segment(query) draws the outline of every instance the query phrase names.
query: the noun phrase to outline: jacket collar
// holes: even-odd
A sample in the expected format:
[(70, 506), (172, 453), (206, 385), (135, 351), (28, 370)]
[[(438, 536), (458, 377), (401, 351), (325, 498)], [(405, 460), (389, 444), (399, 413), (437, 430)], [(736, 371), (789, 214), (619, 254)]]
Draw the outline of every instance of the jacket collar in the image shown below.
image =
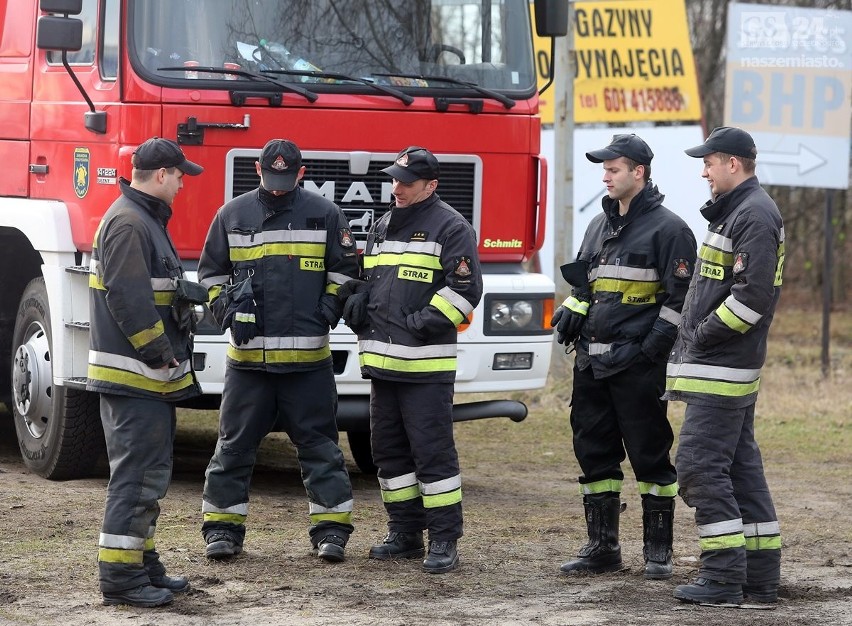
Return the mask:
[(160, 199), (156, 197), (141, 191), (131, 186), (129, 181), (122, 177), (119, 181), (121, 192), (127, 198), (142, 208), (166, 227), (172, 215), (172, 208)]
[(710, 222), (716, 221), (722, 218), (728, 214), (741, 204), (746, 197), (760, 187), (759, 182), (756, 176), (752, 176), (730, 191), (717, 197), (715, 200), (710, 200), (702, 207), (701, 212), (704, 217)]

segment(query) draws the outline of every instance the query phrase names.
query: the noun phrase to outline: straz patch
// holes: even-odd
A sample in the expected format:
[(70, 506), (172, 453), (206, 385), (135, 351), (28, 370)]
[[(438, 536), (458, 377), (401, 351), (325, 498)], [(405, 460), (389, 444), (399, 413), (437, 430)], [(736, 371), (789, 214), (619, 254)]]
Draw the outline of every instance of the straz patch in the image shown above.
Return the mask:
[(652, 304), (656, 303), (656, 299), (654, 294), (649, 295), (639, 296), (624, 294), (622, 298), (622, 304), (639, 305)]
[(409, 241), (426, 241), (428, 238), (428, 232), (424, 231), (415, 231), (410, 237)]
[(84, 198), (87, 194), (89, 188), (90, 172), (90, 152), (88, 148), (74, 148), (74, 161), (73, 178), (75, 194), (79, 198)]
[(454, 272), (457, 276), (464, 278), (468, 277), (472, 274), (471, 265), (471, 259), (468, 257), (460, 257), (456, 263), (455, 267)]
[(341, 247), (345, 248), (349, 248), (353, 247), (354, 243), (354, 238), (350, 229), (348, 228), (343, 228), (339, 230), (339, 240)]
[(690, 277), (691, 273), (689, 261), (686, 259), (676, 259), (673, 263), (673, 274), (676, 278), (685, 279)]
[(734, 274), (738, 274), (742, 272), (747, 269), (747, 266), (749, 254), (745, 252), (737, 252), (735, 257), (735, 261), (732, 270)]
[(300, 258), (300, 269), (304, 270), (313, 271), (325, 271), (324, 259), (318, 258)]
[(716, 280), (724, 280), (724, 269), (722, 266), (710, 264), (703, 262), (700, 269), (700, 276)]
[(407, 267), (399, 267), (398, 272), (398, 278), (405, 280), (418, 281), (418, 282), (431, 283), (433, 280), (433, 270), (422, 269), (418, 269)]

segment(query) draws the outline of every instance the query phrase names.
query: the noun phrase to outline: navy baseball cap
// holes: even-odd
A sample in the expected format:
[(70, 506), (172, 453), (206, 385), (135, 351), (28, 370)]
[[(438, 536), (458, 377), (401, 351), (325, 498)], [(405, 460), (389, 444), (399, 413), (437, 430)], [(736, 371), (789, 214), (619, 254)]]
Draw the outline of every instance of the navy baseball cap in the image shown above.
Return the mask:
[(736, 127), (716, 127), (702, 145), (685, 150), (686, 154), (692, 157), (701, 158), (713, 153), (721, 153), (753, 159), (757, 158), (757, 150), (753, 138), (748, 132)]
[(299, 148), (292, 141), (281, 139), (272, 139), (264, 146), (259, 159), (261, 165), (263, 185), (268, 191), (292, 191), (298, 183), (298, 174), (302, 165), (302, 156)]
[(161, 168), (176, 168), (188, 175), (197, 175), (203, 172), (203, 167), (187, 159), (179, 145), (172, 140), (154, 137), (141, 144), (133, 154), (132, 163), (134, 168), (141, 170), (157, 170)]
[(439, 178), (440, 170), (438, 159), (428, 150), (418, 146), (410, 146), (399, 153), (394, 164), (381, 170), (395, 179), (405, 183), (410, 183), (420, 179), (435, 180)]
[(618, 134), (613, 136), (611, 143), (606, 147), (601, 149), (588, 152), (586, 154), (587, 159), (592, 162), (597, 163), (622, 157), (626, 157), (642, 165), (650, 165), (654, 155), (650, 148), (641, 138), (634, 134)]

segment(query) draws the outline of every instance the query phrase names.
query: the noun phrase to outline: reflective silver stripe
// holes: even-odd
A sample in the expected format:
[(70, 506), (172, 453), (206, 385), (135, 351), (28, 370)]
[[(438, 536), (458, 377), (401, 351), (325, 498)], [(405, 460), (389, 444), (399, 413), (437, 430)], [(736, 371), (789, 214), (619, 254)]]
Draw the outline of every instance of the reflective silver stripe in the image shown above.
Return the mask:
[(473, 311), (474, 307), (463, 297), (449, 287), (444, 287), (436, 293), (448, 301), (464, 315), (467, 315)]
[(719, 234), (708, 231), (708, 232), (703, 243), (707, 245), (725, 252), (732, 252), (733, 250), (732, 239)]
[(360, 348), (362, 352), (370, 352), (382, 355), (406, 359), (419, 359), (455, 357), (457, 353), (457, 344), (439, 344), (417, 347), (411, 347), (398, 344), (393, 344), (372, 340), (365, 340), (360, 342)]
[(761, 369), (743, 369), (686, 363), (668, 363), (666, 371), (666, 376), (671, 377), (700, 378), (742, 383), (756, 381), (760, 376)]
[(379, 245), (375, 245), (373, 253), (375, 255), (377, 250), (382, 253), (419, 253), (440, 256), (442, 249), (442, 245), (436, 242), (420, 242), (394, 241), (386, 240)]
[(636, 281), (653, 282), (659, 280), (659, 274), (655, 268), (638, 268), (620, 265), (600, 265), (595, 268), (594, 278), (619, 278)]
[(589, 345), (589, 356), (596, 356), (608, 353), (611, 350), (612, 344), (608, 343), (597, 343), (591, 342)]
[(147, 378), (163, 382), (175, 381), (180, 379), (191, 371), (191, 363), (189, 359), (180, 363), (178, 367), (161, 369), (156, 369), (149, 367), (142, 362), (125, 356), (89, 350), (89, 364), (103, 366), (122, 370), (138, 374)]
[(99, 547), (106, 548), (130, 550), (144, 550), (146, 538), (100, 533), (99, 538)]
[[(240, 346), (240, 350), (264, 349), (269, 350), (286, 350), (291, 349), (306, 350), (310, 350), (322, 348), (328, 344), (328, 335), (321, 336), (299, 337), (274, 337), (256, 336)], [(233, 336), (230, 343), (234, 346), (233, 340)]]
[(783, 226), (782, 226), (780, 230), (779, 241), (781, 243), (785, 242), (785, 230)]
[(659, 318), (677, 327), (680, 323), (682, 318), (681, 314), (674, 310), (665, 306), (662, 306), (659, 314)]
[(743, 532), (743, 527), (742, 518), (736, 519), (702, 525), (698, 525), (698, 529), (700, 537), (707, 537), (733, 534)]
[(93, 258), (91, 260), (90, 258), (89, 269), (90, 273), (97, 273), (97, 269), (101, 262)]
[(242, 503), (224, 508), (217, 507), (206, 501), (202, 500), (202, 513), (213, 513), (234, 514), (248, 516), (248, 503)]
[(204, 287), (208, 289), (211, 287), (219, 285), (223, 285), (229, 281), (229, 275), (222, 275), (220, 276), (214, 276), (206, 278), (200, 281), (200, 284)]
[(152, 278), (150, 279), (152, 287), (155, 291), (174, 291), (176, 287), (174, 279), (170, 278)]
[(338, 285), (341, 285), (352, 279), (352, 277), (344, 274), (333, 272), (327, 272), (326, 277), (327, 277), (327, 281)]
[(755, 325), (762, 319), (763, 315), (751, 309), (737, 300), (733, 295), (729, 295), (724, 302), (728, 309), (738, 317), (751, 325)]
[(411, 473), (388, 479), (382, 478), (378, 479), (381, 489), (387, 491), (391, 491), (413, 486), (418, 483), (415, 473)]
[(348, 512), (353, 512), (353, 498), (347, 501), (335, 506), (336, 507), (328, 508), (312, 502), (309, 503), (309, 514), (335, 513)]
[(431, 483), (427, 483), (419, 482), (420, 490), (423, 495), (435, 495), (448, 492), (457, 489), (461, 487), (461, 475), (457, 475), (452, 477)]
[(778, 521), (773, 521), (771, 522), (764, 522), (745, 524), (743, 526), (743, 532), (746, 537), (753, 537), (777, 535), (780, 535), (780, 525)]
[(233, 233), (228, 233), (228, 240), (230, 247), (255, 247), (263, 244), (291, 242), (306, 242), (325, 243), (327, 238), (325, 230), (275, 230), (258, 232), (253, 234)]

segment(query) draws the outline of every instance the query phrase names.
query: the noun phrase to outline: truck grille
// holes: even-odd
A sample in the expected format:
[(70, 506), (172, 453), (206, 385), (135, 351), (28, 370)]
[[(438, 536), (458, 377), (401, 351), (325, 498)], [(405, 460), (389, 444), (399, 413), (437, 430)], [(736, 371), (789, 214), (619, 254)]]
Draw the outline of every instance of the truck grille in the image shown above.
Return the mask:
[[(344, 210), (356, 239), (363, 242), (371, 225), (388, 211), (389, 203), (382, 202), (382, 186), (391, 179), (380, 171), (393, 163), (394, 155), (374, 155), (365, 174), (351, 174), (348, 154), (340, 153), (336, 159), (325, 156), (311, 156), (310, 152), (304, 151), (302, 164), (306, 167), (305, 178), (313, 181), (324, 195), (335, 202)], [(475, 228), (479, 227), (481, 173), (481, 162), (478, 157), (464, 156), (450, 156), (443, 158), (439, 157), (441, 164), (441, 173), (438, 191), (440, 197), (468, 220)], [(257, 188), (259, 182), (255, 168), (255, 162), (260, 154), (256, 151), (240, 150), (241, 154), (231, 153), (232, 184), (229, 197), (232, 198)], [(323, 183), (333, 182), (333, 199), (329, 187)]]

